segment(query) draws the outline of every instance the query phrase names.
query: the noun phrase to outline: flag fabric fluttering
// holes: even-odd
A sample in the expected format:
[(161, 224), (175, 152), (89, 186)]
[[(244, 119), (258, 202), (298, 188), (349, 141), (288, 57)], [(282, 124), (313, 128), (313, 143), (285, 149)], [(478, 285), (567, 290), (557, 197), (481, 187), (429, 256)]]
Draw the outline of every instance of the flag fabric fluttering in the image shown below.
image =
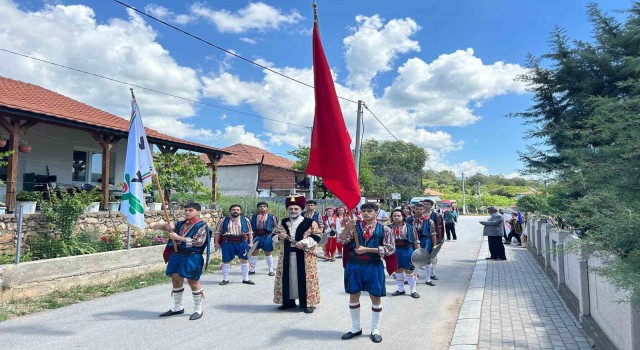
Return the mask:
[(310, 153), (306, 173), (312, 175), (322, 177), (325, 187), (344, 203), (349, 210), (354, 209), (360, 201), (360, 189), (351, 148), (351, 138), (347, 129), (338, 100), (332, 76), (321, 42), (317, 22), (314, 22), (313, 37), (313, 64), (315, 92), (315, 114), (311, 139)]
[(156, 173), (154, 166), (150, 147), (149, 146), (137, 103), (132, 90), (132, 109), (128, 139), (124, 173), (123, 192), (121, 200), (120, 212), (127, 217), (127, 224), (133, 228), (139, 230), (144, 229), (144, 223), (145, 199), (143, 191), (144, 187), (152, 183), (152, 178)]

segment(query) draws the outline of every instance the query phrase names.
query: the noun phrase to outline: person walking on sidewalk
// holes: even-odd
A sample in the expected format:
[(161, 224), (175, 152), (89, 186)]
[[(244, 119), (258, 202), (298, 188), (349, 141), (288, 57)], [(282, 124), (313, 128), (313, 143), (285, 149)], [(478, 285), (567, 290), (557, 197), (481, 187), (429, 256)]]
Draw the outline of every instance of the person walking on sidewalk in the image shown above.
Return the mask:
[(518, 245), (521, 246), (522, 244), (521, 239), (521, 235), (523, 231), (523, 227), (519, 221), (517, 212), (512, 212), (510, 221), (509, 222), (511, 229), (507, 238), (507, 243), (505, 244), (511, 244), (512, 238), (515, 237), (518, 242)]
[(488, 220), (479, 222), (484, 226), (483, 235), (488, 237), (488, 241), (490, 253), (490, 256), (485, 259), (498, 260), (506, 260), (506, 255), (504, 246), (502, 242), (502, 238), (504, 229), (504, 222), (503, 218), (495, 207), (491, 206), (486, 209), (491, 216)]
[(446, 233), (446, 238), (447, 240), (451, 240), (451, 236), (453, 236), (453, 240), (457, 240), (456, 232), (455, 229), (455, 225), (457, 222), (457, 217), (455, 212), (454, 209), (451, 209), (444, 212), (444, 218)]

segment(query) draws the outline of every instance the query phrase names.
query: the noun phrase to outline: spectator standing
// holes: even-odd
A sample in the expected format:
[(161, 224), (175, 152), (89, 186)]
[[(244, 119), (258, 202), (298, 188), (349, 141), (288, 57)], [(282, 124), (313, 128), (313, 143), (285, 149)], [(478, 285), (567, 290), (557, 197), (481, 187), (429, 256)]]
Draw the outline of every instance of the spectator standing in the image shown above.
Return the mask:
[(457, 238), (455, 229), (455, 225), (457, 222), (457, 217), (453, 208), (444, 212), (444, 218), (446, 234), (446, 238), (447, 240), (451, 240), (451, 236), (453, 236), (453, 240), (457, 240)]
[(506, 260), (506, 255), (504, 246), (502, 242), (502, 236), (504, 233), (504, 220), (496, 208), (491, 206), (486, 209), (491, 216), (488, 220), (479, 222), (484, 226), (483, 235), (488, 237), (488, 241), (490, 253), (490, 257), (485, 258), (492, 260)]

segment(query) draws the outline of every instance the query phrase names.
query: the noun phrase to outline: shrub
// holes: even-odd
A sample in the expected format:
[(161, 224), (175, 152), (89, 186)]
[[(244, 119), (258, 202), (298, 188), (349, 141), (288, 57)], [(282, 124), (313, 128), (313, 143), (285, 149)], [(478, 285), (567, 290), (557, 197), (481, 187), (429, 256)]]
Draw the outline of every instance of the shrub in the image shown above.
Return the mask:
[(17, 201), (28, 202), (38, 202), (42, 201), (42, 192), (28, 191), (21, 191), (16, 195), (16, 199)]

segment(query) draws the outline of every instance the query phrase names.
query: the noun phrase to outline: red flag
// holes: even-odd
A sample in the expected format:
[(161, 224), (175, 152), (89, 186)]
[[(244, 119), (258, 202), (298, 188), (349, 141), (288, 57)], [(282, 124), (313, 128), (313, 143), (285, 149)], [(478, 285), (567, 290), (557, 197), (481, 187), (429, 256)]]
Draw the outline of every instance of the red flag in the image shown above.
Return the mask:
[(320, 39), (317, 23), (314, 23), (313, 38), (313, 59), (315, 94), (315, 113), (309, 159), (306, 170), (307, 174), (318, 176), (322, 178), (327, 189), (343, 202), (348, 209), (354, 209), (360, 201), (360, 189), (350, 146), (351, 139), (345, 124), (336, 93), (331, 73)]

